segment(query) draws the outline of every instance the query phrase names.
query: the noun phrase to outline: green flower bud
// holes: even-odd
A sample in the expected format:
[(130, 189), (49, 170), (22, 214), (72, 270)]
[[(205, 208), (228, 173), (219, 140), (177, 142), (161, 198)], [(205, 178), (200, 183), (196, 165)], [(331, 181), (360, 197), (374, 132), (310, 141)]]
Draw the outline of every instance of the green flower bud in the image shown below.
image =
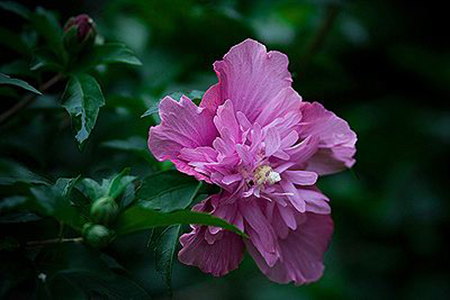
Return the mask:
[(101, 224), (106, 225), (113, 221), (117, 216), (119, 209), (117, 204), (114, 199), (106, 196), (93, 201), (95, 202), (92, 205), (90, 210), (91, 220), (97, 223)]
[(90, 47), (94, 44), (96, 36), (95, 23), (87, 14), (82, 14), (75, 17), (70, 18), (66, 23), (64, 27), (64, 36), (63, 40), (66, 50), (70, 53), (76, 53), (82, 50)]
[(113, 240), (114, 236), (114, 232), (105, 227), (105, 226), (97, 224), (88, 223), (84, 225), (83, 230), (83, 237), (86, 242), (90, 245), (94, 247), (99, 248), (103, 247), (107, 245)]

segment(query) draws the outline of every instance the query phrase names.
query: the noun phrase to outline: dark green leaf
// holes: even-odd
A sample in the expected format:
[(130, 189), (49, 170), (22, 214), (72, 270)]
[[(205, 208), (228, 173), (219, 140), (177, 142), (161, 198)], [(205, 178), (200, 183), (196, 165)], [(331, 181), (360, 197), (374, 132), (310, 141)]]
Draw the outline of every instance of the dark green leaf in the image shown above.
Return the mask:
[(66, 60), (67, 53), (65, 52), (62, 39), (63, 35), (62, 29), (53, 13), (42, 8), (38, 7), (33, 15), (32, 13), (31, 21), (34, 27), (40, 36), (41, 36), (47, 41), (48, 47), (62, 62)]
[(32, 92), (39, 95), (41, 95), (43, 94), (23, 80), (12, 78), (6, 74), (0, 73), (0, 84), (7, 84), (17, 86)]
[(154, 103), (153, 105), (144, 112), (145, 113), (141, 115), (141, 118), (147, 117), (152, 115), (158, 113), (159, 109), (159, 103)]
[(205, 93), (204, 91), (196, 90), (189, 90), (187, 91), (175, 92), (168, 95), (171, 97), (175, 100), (179, 101), (183, 95), (187, 97), (193, 101), (197, 104), (202, 98)]
[(5, 198), (1, 201), (0, 202), (0, 212), (2, 212), (5, 210), (10, 210), (18, 207), (23, 204), (28, 200), (26, 197), (22, 196), (12, 196), (14, 197), (9, 197)]
[[(184, 95), (189, 98), (195, 103), (198, 105), (200, 102), (205, 92), (204, 91), (194, 90), (187, 90), (189, 91), (179, 92), (175, 92), (168, 95), (169, 96), (173, 98), (175, 100), (179, 101), (182, 95), (183, 96)], [(150, 108), (147, 109), (141, 116), (141, 118), (147, 117), (155, 114), (158, 113), (159, 109), (159, 100), (157, 103), (153, 103)]]
[(133, 65), (142, 65), (138, 58), (135, 55), (127, 46), (121, 43), (107, 43), (107, 44), (95, 46), (89, 53), (86, 53), (86, 56), (80, 68), (90, 68), (94, 67), (98, 65), (116, 63), (121, 63)]
[(126, 187), (133, 182), (136, 178), (137, 177), (132, 176), (128, 176), (130, 170), (131, 169), (127, 168), (120, 173), (113, 177), (110, 181), (110, 183), (107, 192), (107, 196), (112, 198), (115, 199), (121, 194), (125, 191)]
[(1, 2), (0, 3), (0, 7), (4, 9), (12, 12), (17, 14), (26, 19), (28, 19), (29, 18), (31, 13), (29, 9), (19, 3), (10, 1), (3, 1)]
[(79, 182), (77, 186), (80, 191), (87, 197), (88, 197), (93, 201), (105, 196), (115, 199), (119, 197), (136, 178), (137, 177), (128, 175), (130, 170), (129, 168), (125, 168), (121, 173), (117, 174), (112, 177), (108, 179), (103, 179), (101, 185), (94, 180), (89, 178), (85, 178)]
[(137, 196), (142, 200), (142, 205), (148, 208), (165, 212), (169, 212), (187, 208), (192, 202), (198, 190), (201, 186), (201, 182), (199, 182), (193, 178), (180, 173), (174, 170), (171, 170), (153, 174), (144, 178), (140, 189)]
[[(133, 280), (128, 277), (124, 269), (112, 258), (92, 249), (90, 249), (80, 244), (65, 244), (43, 250), (36, 259), (36, 267), (37, 271), (48, 276), (48, 287), (52, 293), (55, 286), (61, 278), (71, 283), (71, 286), (81, 291), (89, 299), (99, 297), (102, 299), (151, 299), (146, 290)], [(120, 270), (120, 274), (113, 270)]]
[(95, 79), (91, 76), (86, 74), (80, 74), (72, 77), (68, 83), (62, 98), (62, 106), (68, 111), (71, 116), (74, 127), (77, 133), (75, 137), (81, 147), (85, 141), (86, 141), (95, 125), (100, 108), (106, 103), (99, 85)]
[(17, 52), (26, 56), (30, 55), (30, 50), (27, 45), (22, 39), (22, 36), (17, 34), (17, 33), (5, 28), (0, 28), (0, 44), (2, 44), (7, 47)]
[(171, 290), (171, 281), (174, 258), (175, 251), (178, 244), (178, 240), (181, 230), (181, 225), (175, 225), (167, 228), (162, 232), (155, 243), (154, 254), (155, 252), (155, 266), (156, 270), (162, 277), (167, 287)]
[(80, 230), (83, 223), (78, 213), (70, 199), (72, 190), (75, 184), (78, 180), (78, 178), (69, 179), (63, 178), (59, 178), (53, 186), (49, 187), (45, 186), (39, 186), (29, 189), (35, 198), (38, 211), (43, 214), (54, 218), (76, 229)]
[(135, 205), (127, 210), (121, 215), (117, 221), (115, 228), (117, 235), (121, 235), (131, 233), (136, 231), (148, 229), (161, 226), (197, 224), (202, 225), (207, 225), (219, 227), (232, 231), (243, 236), (247, 236), (233, 225), (221, 219), (208, 214), (190, 211), (178, 211), (170, 213), (163, 213), (139, 205)]
[(22, 212), (18, 213), (12, 213), (2, 216), (0, 216), (0, 224), (6, 224), (23, 223), (41, 220), (41, 217), (40, 217), (33, 213), (29, 212)]
[(147, 143), (145, 139), (141, 137), (135, 136), (129, 138), (125, 140), (113, 140), (102, 143), (102, 146), (110, 148), (129, 152), (134, 153), (151, 163), (155, 163), (155, 159), (152, 156), (147, 148)]
[(19, 163), (4, 159), (0, 159), (0, 185), (11, 185), (17, 183), (17, 182), (29, 184), (49, 184), (48, 180), (30, 171)]
[(32, 60), (30, 64), (30, 70), (33, 71), (40, 70), (42, 69), (57, 72), (63, 72), (63, 65), (58, 56), (54, 53), (48, 49), (44, 48), (39, 48), (34, 51)]
[(100, 198), (101, 197), (105, 194), (106, 194), (107, 189), (94, 180), (89, 178), (85, 178), (81, 180), (77, 186), (77, 187), (85, 196), (89, 198), (93, 201)]

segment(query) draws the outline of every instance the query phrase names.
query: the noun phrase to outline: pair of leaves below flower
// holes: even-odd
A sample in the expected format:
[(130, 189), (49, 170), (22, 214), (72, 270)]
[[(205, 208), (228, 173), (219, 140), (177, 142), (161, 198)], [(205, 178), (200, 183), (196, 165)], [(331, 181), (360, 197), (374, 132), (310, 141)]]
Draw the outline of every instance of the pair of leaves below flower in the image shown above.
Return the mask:
[(0, 73), (0, 84), (2, 84), (13, 85), (24, 89), (34, 93), (38, 95), (42, 95), (42, 93), (32, 86), (26, 82), (22, 80), (16, 78), (12, 78), (6, 74)]

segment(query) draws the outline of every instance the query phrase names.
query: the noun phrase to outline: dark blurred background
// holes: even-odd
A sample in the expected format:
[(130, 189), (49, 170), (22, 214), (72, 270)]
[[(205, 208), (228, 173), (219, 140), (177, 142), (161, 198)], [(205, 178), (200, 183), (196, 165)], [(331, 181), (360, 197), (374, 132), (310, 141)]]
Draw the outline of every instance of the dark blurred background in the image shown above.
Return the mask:
[[(179, 91), (204, 90), (217, 81), (211, 65), (234, 45), (249, 37), (259, 40), (272, 50), (280, 50), (288, 55), (295, 88), (306, 101), (317, 101), (348, 121), (358, 135), (357, 162), (353, 170), (321, 179), (319, 185), (330, 198), (336, 227), (330, 250), (326, 254), (326, 272), (320, 281), (305, 287), (273, 284), (260, 273), (250, 257), (246, 257), (239, 269), (220, 279), (203, 274), (197, 269), (176, 264), (173, 275), (174, 299), (387, 299), (448, 299), (450, 295), (450, 261), (445, 241), (449, 238), (450, 222), (449, 185), (450, 97), (450, 58), (447, 10), (440, 8), (437, 1), (330, 1), (207, 1), (115, 0), (106, 1), (19, 1), (32, 9), (38, 5), (57, 12), (61, 25), (72, 15), (88, 13), (98, 25), (98, 31), (105, 39), (122, 41), (135, 51), (144, 65), (139, 68), (111, 67), (100, 80), (108, 102), (83, 153), (77, 150), (69, 127), (56, 125), (67, 119), (63, 110), (52, 104), (63, 87), (54, 87), (55, 96), (47, 95), (23, 112), (25, 117), (2, 127), (0, 132), (2, 157), (12, 157), (37, 173), (53, 176), (96, 176), (131, 165), (134, 174), (147, 174), (153, 171), (139, 147), (146, 151), (145, 141), (151, 118), (140, 119), (146, 108), (166, 94)], [(163, 283), (154, 271), (151, 254), (145, 246), (146, 234), (136, 234), (118, 241), (109, 249), (158, 300), (166, 298)], [(24, 25), (20, 17), (1, 11), (2, 26), (19, 31)], [(2, 48), (2, 71), (8, 74), (8, 66), (14, 63), (16, 53)], [(121, 150), (111, 146), (111, 141), (127, 141), (129, 147)], [(6, 98), (0, 105), (5, 108), (11, 105)]]

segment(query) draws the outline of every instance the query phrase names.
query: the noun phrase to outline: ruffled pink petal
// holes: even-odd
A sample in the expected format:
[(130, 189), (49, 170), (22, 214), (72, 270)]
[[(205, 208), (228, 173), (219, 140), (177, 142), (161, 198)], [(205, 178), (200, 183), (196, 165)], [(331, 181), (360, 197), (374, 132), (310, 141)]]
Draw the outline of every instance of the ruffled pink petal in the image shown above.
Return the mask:
[(149, 149), (158, 160), (162, 161), (167, 159), (173, 162), (179, 171), (196, 176), (199, 180), (206, 179), (207, 177), (195, 171), (193, 167), (188, 165), (188, 161), (182, 160), (179, 156), (183, 148), (190, 148), (192, 149), (203, 146), (211, 146), (213, 141), (217, 135), (217, 131), (213, 123), (213, 117), (210, 112), (202, 108), (197, 107), (190, 99), (184, 96), (178, 102), (167, 96), (160, 102), (159, 109), (161, 120), (161, 124), (155, 127), (150, 128), (148, 143)]
[(274, 98), (270, 100), (258, 116), (255, 121), (263, 127), (267, 125), (277, 118), (282, 118), (290, 112), (298, 112), (297, 120), (301, 120), (301, 114), (300, 109), (302, 98), (292, 87), (288, 87), (281, 90)]
[(239, 209), (244, 219), (245, 230), (253, 244), (262, 256), (268, 265), (272, 265), (275, 263), (279, 256), (277, 244), (277, 236), (267, 218), (264, 214), (263, 207), (257, 204), (257, 202), (262, 200), (255, 198), (240, 202)]
[(226, 100), (217, 110), (217, 114), (214, 118), (214, 123), (217, 129), (223, 140), (228, 143), (235, 144), (240, 142), (240, 131), (237, 119), (235, 113), (234, 109), (233, 104), (230, 100)]
[(211, 233), (207, 231), (207, 227), (203, 226), (195, 229), (191, 232), (180, 237), (180, 241), (183, 247), (178, 253), (178, 257), (181, 262), (188, 265), (196, 266), (206, 273), (209, 273), (217, 277), (222, 276), (237, 268), (242, 259), (245, 248), (241, 237), (234, 233), (227, 231), (222, 231), (216, 234), (221, 235), (221, 237), (214, 240), (211, 245), (204, 236)]
[(232, 100), (236, 112), (241, 111), (252, 123), (268, 103), (279, 94), (282, 89), (290, 86), (292, 81), (291, 76), (288, 70), (288, 59), (286, 55), (276, 51), (267, 52), (266, 47), (260, 43), (250, 39), (248, 39), (243, 42), (231, 48), (222, 61), (218, 61), (214, 63), (214, 67), (219, 79), (219, 83), (211, 88), (206, 92), (200, 105), (201, 107), (205, 107), (210, 111), (215, 112), (218, 106), (228, 99)]
[(357, 140), (356, 134), (351, 130), (347, 122), (337, 116), (333, 113), (327, 110), (320, 104), (316, 102), (313, 103), (303, 102), (301, 106), (301, 111), (303, 116), (298, 131), (301, 138), (305, 138), (308, 136), (316, 136), (319, 138), (318, 151), (308, 162), (306, 168), (308, 170), (314, 171), (321, 175), (329, 174), (337, 172), (343, 169), (352, 167), (355, 162), (354, 155), (356, 151), (355, 144)]
[(330, 215), (319, 215), (309, 213), (299, 216), (306, 220), (302, 223), (298, 224), (297, 230), (289, 232), (288, 236), (284, 239), (279, 239), (279, 243), (281, 258), (272, 266), (268, 265), (257, 249), (250, 240), (245, 241), (247, 249), (254, 259), (261, 271), (270, 279), (279, 283), (286, 283), (293, 282), (297, 285), (305, 284), (316, 281), (322, 276), (324, 268), (323, 263), (323, 257), (330, 241), (333, 230), (333, 223)]

